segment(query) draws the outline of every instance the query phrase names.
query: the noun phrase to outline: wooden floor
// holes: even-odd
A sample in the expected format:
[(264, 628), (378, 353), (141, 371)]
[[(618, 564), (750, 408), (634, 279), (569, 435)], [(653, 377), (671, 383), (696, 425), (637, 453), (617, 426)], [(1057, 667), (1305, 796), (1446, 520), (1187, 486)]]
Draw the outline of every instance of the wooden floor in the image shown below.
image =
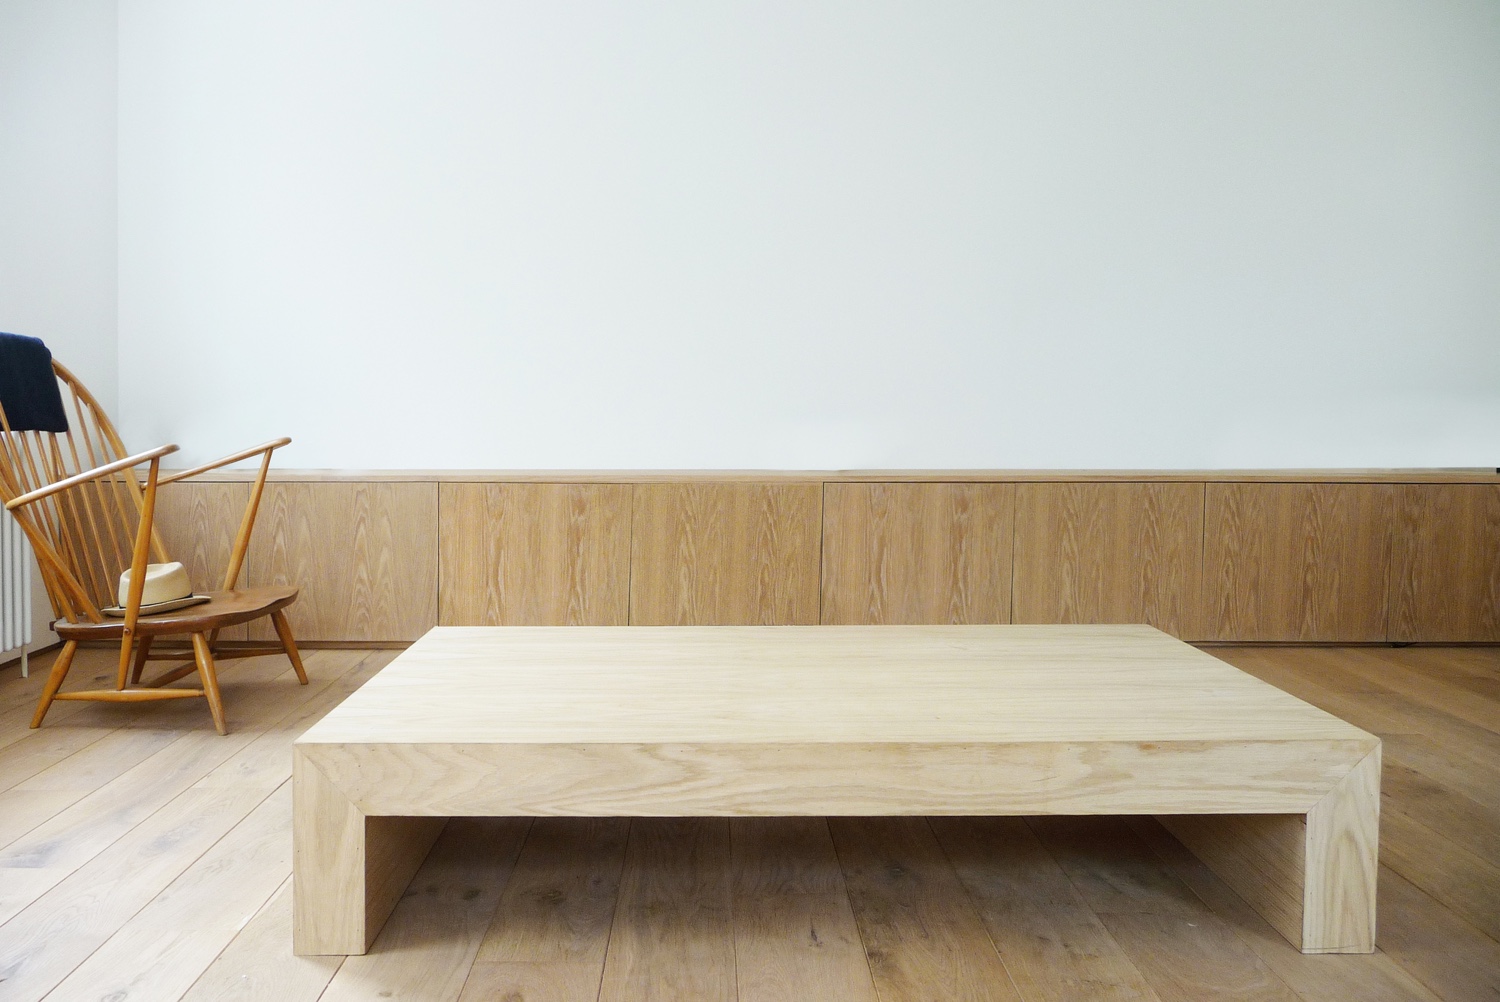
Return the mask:
[[(298, 688), (284, 660), (269, 657), (223, 666), (231, 735), (218, 737), (200, 700), (131, 706), (59, 702), (39, 732), (26, 727), (49, 657), (37, 658), (29, 681), (12, 666), (0, 673), (0, 1000), (347, 999), (779, 999), (852, 1000), (1019, 999), (1496, 1000), (1500, 983), (1500, 648), (1216, 648), (1212, 652), (1384, 738), (1379, 952), (1371, 956), (1302, 956), (1152, 821), (1139, 819), (453, 820), (368, 956), (300, 959), (291, 955), (290, 741), (392, 657), (391, 651), (315, 651), (306, 659), (312, 685)], [(85, 652), (70, 683), (87, 688), (113, 673), (109, 652)]]

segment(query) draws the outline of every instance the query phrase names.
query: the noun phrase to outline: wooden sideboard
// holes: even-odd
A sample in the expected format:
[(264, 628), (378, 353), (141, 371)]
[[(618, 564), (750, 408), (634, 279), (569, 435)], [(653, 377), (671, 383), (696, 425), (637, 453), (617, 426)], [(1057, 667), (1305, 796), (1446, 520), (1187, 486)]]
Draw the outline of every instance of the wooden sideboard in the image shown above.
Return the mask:
[[(1151, 623), (1187, 641), (1500, 642), (1500, 477), (1492, 471), (1337, 471), (1187, 472), (928, 471), (912, 472), (273, 472), (247, 562), (248, 584), (299, 583), (303, 596), (289, 612), (298, 636), (312, 642), (411, 641), (435, 624)], [(248, 490), (247, 475), (230, 472), (210, 482), (175, 485), (162, 493), (158, 516), (169, 551), (201, 582), (220, 577)]]

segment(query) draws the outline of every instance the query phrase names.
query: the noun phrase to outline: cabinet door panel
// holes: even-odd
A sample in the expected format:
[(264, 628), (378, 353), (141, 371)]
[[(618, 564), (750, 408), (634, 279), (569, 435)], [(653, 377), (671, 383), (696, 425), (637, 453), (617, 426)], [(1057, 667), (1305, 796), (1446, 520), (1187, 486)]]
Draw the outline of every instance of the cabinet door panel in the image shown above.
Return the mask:
[(440, 496), (440, 622), (444, 625), (624, 625), (628, 621), (631, 485), (609, 484), (442, 484)]
[[(185, 564), (195, 592), (220, 590), (252, 486), (248, 483), (183, 481), (159, 488), (153, 524), (170, 558)], [(241, 641), (247, 639), (247, 624), (220, 630), (220, 640)], [(247, 581), (247, 568), (241, 568), (240, 583)]]
[(1012, 535), (1015, 487), (1008, 484), (829, 483), (824, 490), (824, 516), (822, 621), (826, 624), (932, 624), (1005, 623), (1010, 622)]
[[(298, 600), (286, 611), (297, 638), (312, 641), (415, 641), (437, 621), (437, 484), (433, 482), (268, 483), (250, 553), (249, 577), (254, 584), (297, 584), (301, 589)], [(272, 639), (275, 635), (267, 619), (251, 624), (251, 639)]]
[(1391, 552), (1392, 485), (1328, 484), (1207, 484), (1205, 524), (1205, 598), (1209, 636), (1218, 640), (1359, 642), (1385, 640), (1387, 629), (1386, 588)]
[(1500, 485), (1410, 484), (1397, 487), (1395, 525), (1389, 596), (1391, 612), (1389, 638), (1394, 641), (1500, 642)]
[(1012, 595), (1013, 622), (1021, 623), (1148, 623), (1183, 639), (1197, 639), (1201, 632), (1200, 596), (1204, 485), (1189, 483), (1041, 483), (1016, 486), (1015, 565)]
[(811, 625), (819, 622), (819, 558), (821, 535), (821, 483), (662, 483), (635, 486), (631, 557), (630, 622), (637, 625)]

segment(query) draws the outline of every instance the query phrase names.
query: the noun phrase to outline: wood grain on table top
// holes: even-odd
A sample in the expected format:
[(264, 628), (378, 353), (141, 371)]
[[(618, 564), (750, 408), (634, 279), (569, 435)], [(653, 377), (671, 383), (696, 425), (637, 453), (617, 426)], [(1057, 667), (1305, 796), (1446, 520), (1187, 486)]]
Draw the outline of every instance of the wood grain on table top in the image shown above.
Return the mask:
[(1375, 745), (1368, 733), (1149, 626), (987, 626), (717, 627), (440, 627), (432, 630), (299, 740), (303, 743), (445, 744), (639, 744), (888, 743), (1157, 742), (1333, 741)]

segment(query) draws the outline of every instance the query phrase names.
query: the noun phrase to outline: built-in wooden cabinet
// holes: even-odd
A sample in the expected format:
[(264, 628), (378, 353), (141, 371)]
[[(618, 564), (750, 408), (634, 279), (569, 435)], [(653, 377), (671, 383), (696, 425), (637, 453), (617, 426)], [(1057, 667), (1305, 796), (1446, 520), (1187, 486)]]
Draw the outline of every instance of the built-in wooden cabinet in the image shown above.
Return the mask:
[(1017, 485), (1012, 620), (1017, 623), (1148, 623), (1181, 638), (1202, 637), (1199, 597), (1203, 532), (1203, 484), (1188, 483), (1029, 483)]
[(826, 624), (930, 624), (1007, 623), (1011, 616), (1012, 540), (1016, 487), (1010, 484), (920, 483), (828, 483), (823, 488), (822, 600), (821, 621)]
[(623, 625), (629, 622), (632, 486), (627, 484), (486, 484), (460, 483), (439, 485), (439, 622), (445, 625)]
[[(243, 576), (246, 584), (298, 583), (303, 594), (289, 612), (300, 637), (309, 641), (396, 642), (413, 640), (433, 625), (998, 623), (1147, 622), (1188, 640), (1315, 642), (1407, 641), (1500, 642), (1500, 479), (1468, 474), (1403, 483), (1394, 475), (1338, 479), (1208, 476), (993, 476), (750, 476), (704, 475), (506, 476), (487, 482), (473, 474), (322, 479), (295, 473), (268, 484)], [(169, 486), (159, 500), (159, 528), (170, 555), (188, 565), (198, 589), (218, 588), (249, 489), (230, 476)]]
[(818, 483), (698, 483), (644, 483), (635, 486), (630, 564), (630, 623), (638, 625), (809, 625), (819, 623), (819, 558), (821, 543), (822, 484)]
[[(153, 523), (170, 559), (184, 563), (196, 591), (220, 590), (252, 486), (247, 483), (186, 481), (159, 488)], [(247, 639), (247, 624), (242, 624), (220, 631), (223, 640), (240, 641)], [(242, 568), (239, 584), (248, 582), (248, 568)]]
[[(298, 600), (286, 611), (296, 636), (309, 641), (403, 641), (416, 639), (438, 622), (438, 484), (417, 482), (304, 482), (267, 484), (248, 557), (251, 584), (297, 584), (301, 590)], [(250, 625), (250, 640), (273, 639), (269, 621), (258, 621)]]
[(1352, 642), (1379, 641), (1388, 637), (1388, 579), (1391, 560), (1392, 516), (1396, 487), (1388, 484), (1211, 484), (1206, 485), (1204, 548), (1204, 602), (1208, 636), (1218, 640)]
[(1389, 639), (1396, 641), (1500, 641), (1500, 486), (1469, 484), (1405, 484), (1395, 488), (1393, 555), (1388, 585), (1389, 603)]

